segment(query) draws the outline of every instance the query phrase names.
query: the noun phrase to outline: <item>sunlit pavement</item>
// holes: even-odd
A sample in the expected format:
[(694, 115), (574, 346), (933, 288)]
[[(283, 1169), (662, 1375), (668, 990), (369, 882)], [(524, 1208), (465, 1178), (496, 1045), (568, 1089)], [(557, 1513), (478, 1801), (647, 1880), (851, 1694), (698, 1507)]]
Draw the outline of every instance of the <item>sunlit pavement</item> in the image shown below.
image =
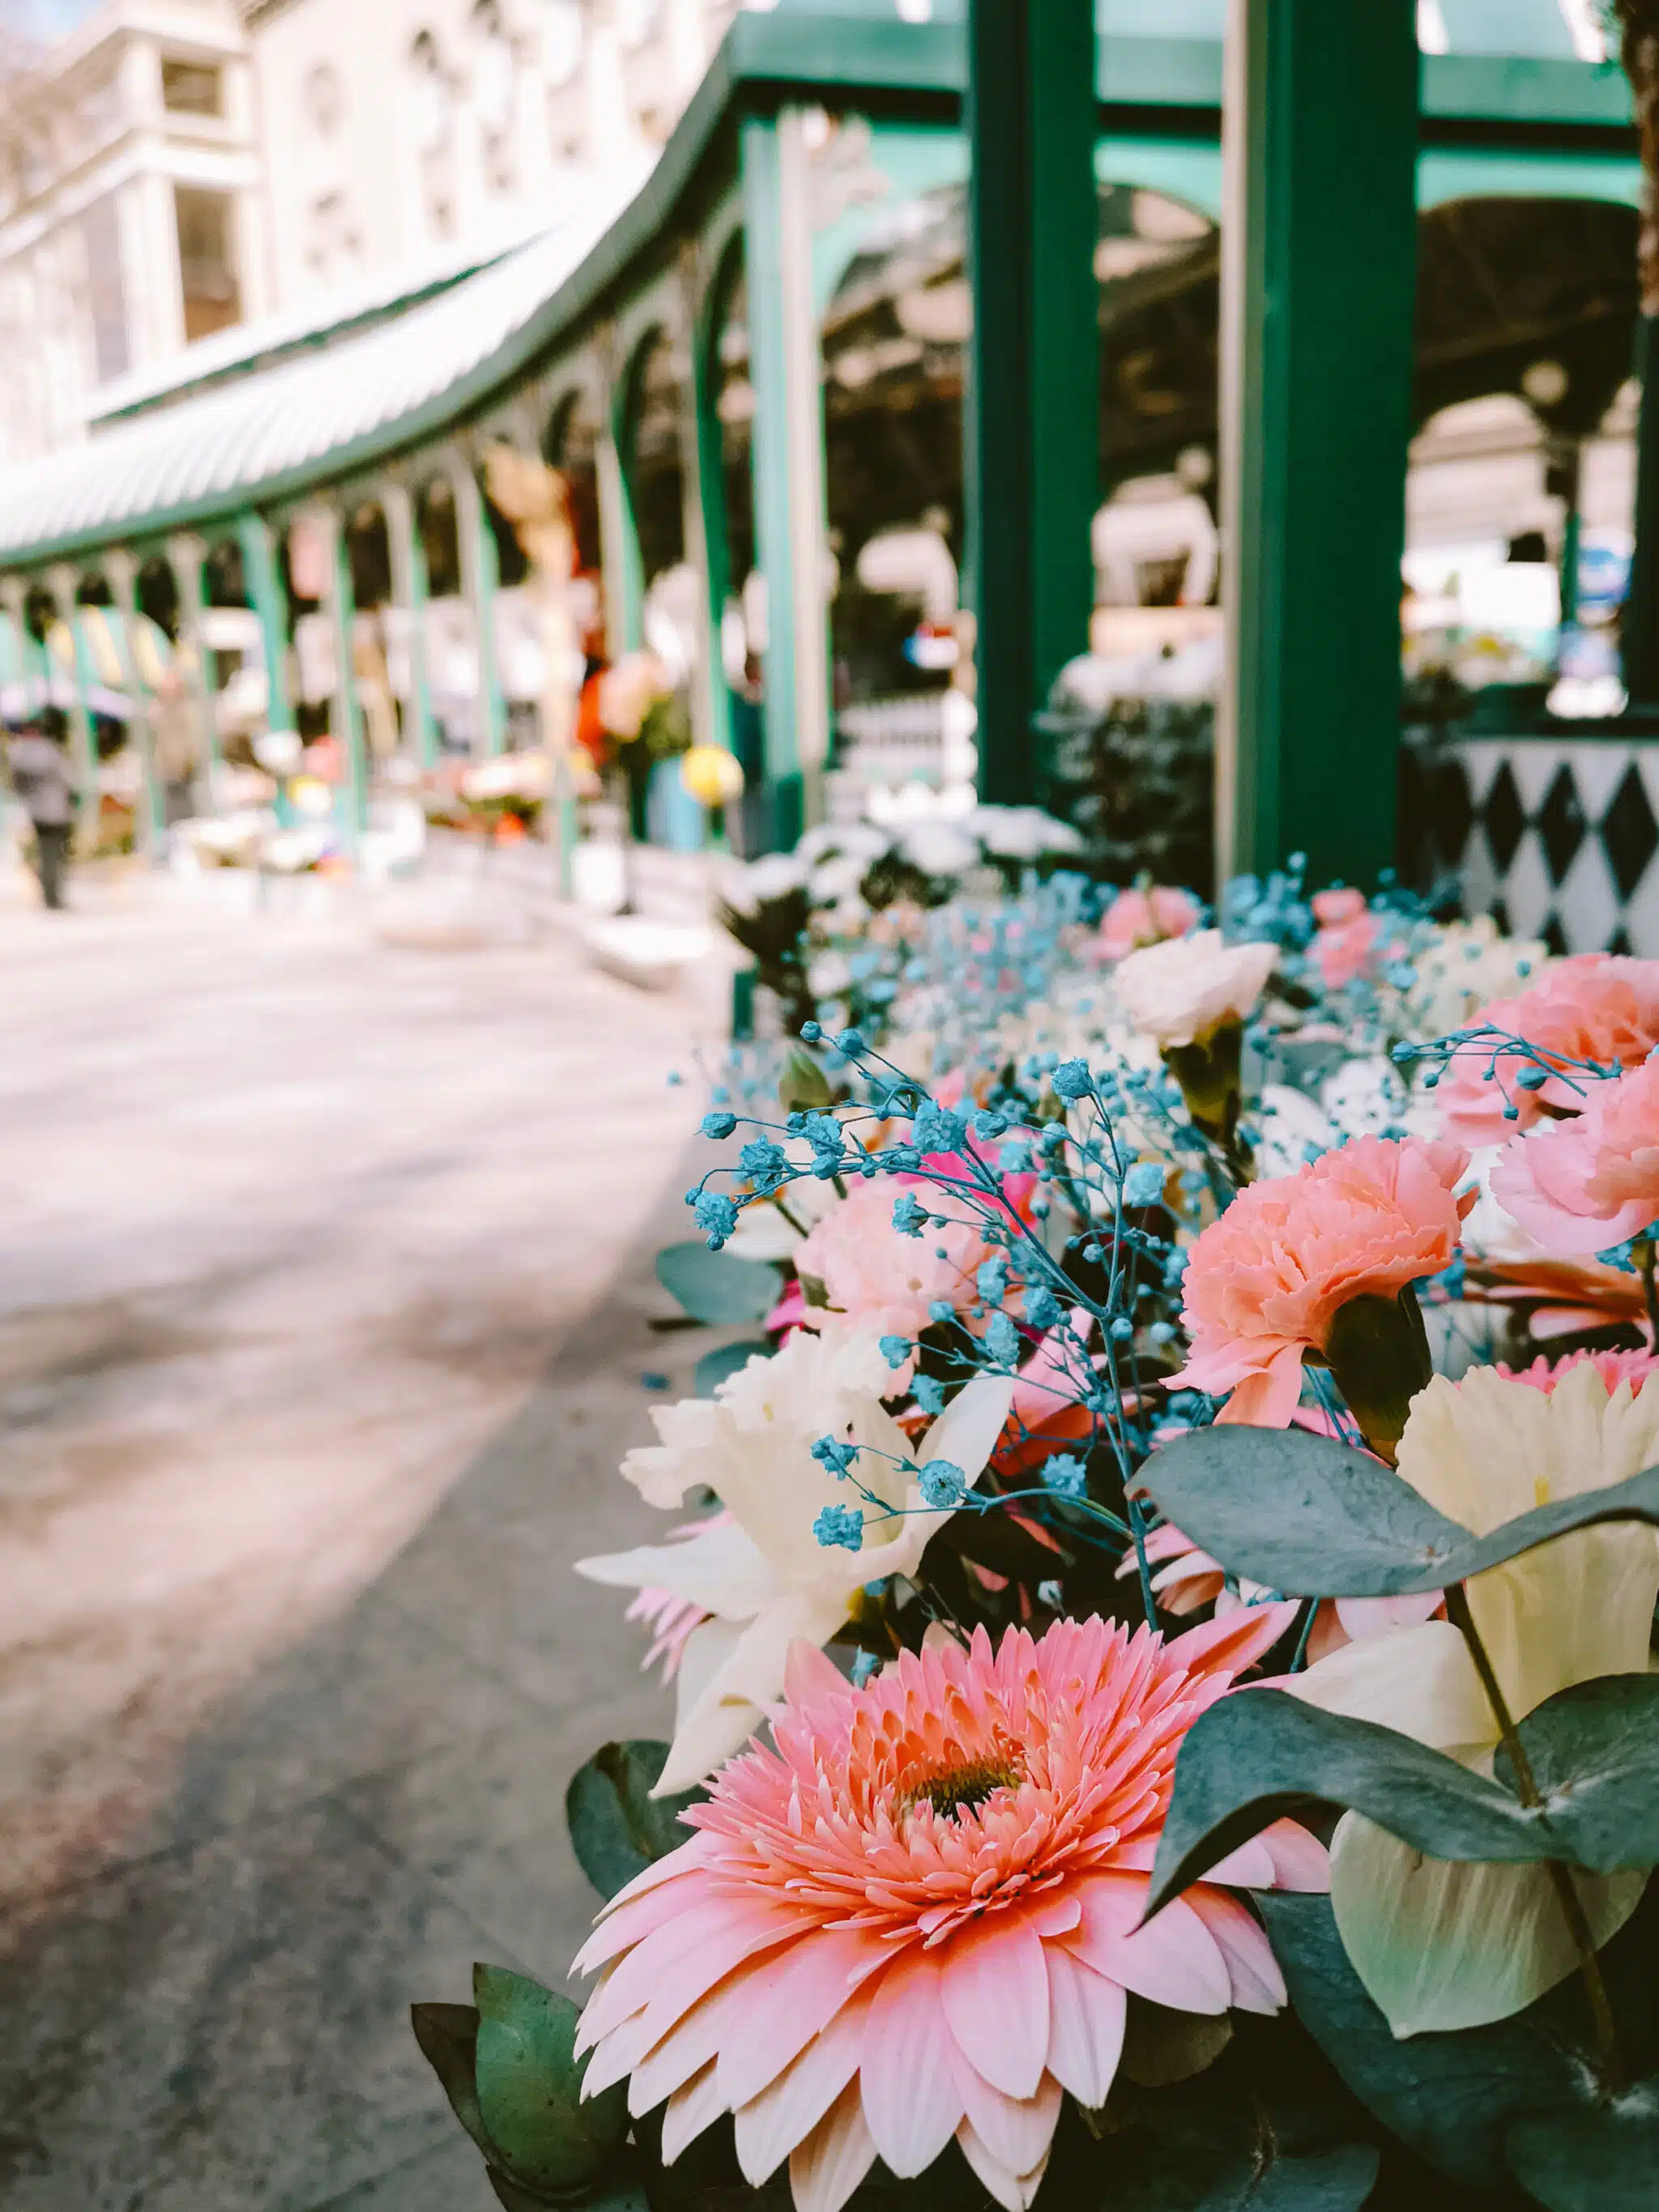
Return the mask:
[(696, 1094), (665, 1085), (715, 996), (643, 994), (590, 972), (567, 939), (453, 953), (388, 949), (356, 916), (240, 915), (132, 878), (51, 917), (0, 891), (0, 1891), (9, 1954), (0, 1966), (0, 2202), (11, 2212), (468, 2212), (494, 2201), (408, 2034), (410, 1999), (464, 1996), (475, 1956), (560, 1979), (594, 1902), (568, 1851), (561, 1806), (568, 1771), (609, 1735), (661, 1732), (668, 1703), (637, 1671), (642, 1644), (611, 1594), (569, 1576), (573, 1556), (638, 1540), (653, 1518), (615, 1477), (619, 1452), (647, 1431), (647, 1371), (686, 1388), (695, 1340), (650, 1334), (656, 1244), (684, 1231), (682, 1159)]

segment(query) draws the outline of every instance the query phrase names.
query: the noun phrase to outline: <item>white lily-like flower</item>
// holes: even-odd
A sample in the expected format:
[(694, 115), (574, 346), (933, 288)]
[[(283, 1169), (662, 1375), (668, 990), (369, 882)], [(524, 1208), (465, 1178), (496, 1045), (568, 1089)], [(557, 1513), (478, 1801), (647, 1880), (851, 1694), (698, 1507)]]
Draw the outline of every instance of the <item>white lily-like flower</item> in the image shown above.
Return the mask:
[[(661, 1443), (630, 1452), (622, 1469), (649, 1503), (671, 1510), (698, 1487), (714, 1490), (730, 1516), (686, 1540), (582, 1560), (576, 1571), (601, 1583), (670, 1591), (713, 1615), (690, 1633), (680, 1667), (675, 1736), (655, 1794), (668, 1794), (696, 1783), (740, 1748), (781, 1695), (788, 1648), (799, 1638), (820, 1646), (852, 1616), (864, 1585), (892, 1574), (914, 1575), (927, 1542), (950, 1513), (927, 1509), (911, 1464), (947, 1459), (974, 1485), (983, 1472), (1009, 1413), (1012, 1380), (984, 1376), (969, 1382), (915, 1446), (881, 1403), (895, 1381), (875, 1332), (832, 1325), (817, 1334), (797, 1333), (776, 1355), (754, 1358), (720, 1385), (713, 1399), (686, 1401), (653, 1413)], [(812, 1457), (812, 1444), (824, 1436), (864, 1447), (854, 1462), (855, 1481), (881, 1502), (863, 1504), (863, 1547), (857, 1552), (818, 1542), (813, 1526), (823, 1508), (857, 1505), (860, 1492)]]
[[(1333, 1907), (1348, 1958), (1397, 2036), (1481, 2025), (1516, 2013), (1572, 1972), (1578, 1960), (1547, 1871), (1540, 1865), (1446, 1863), (1422, 1856), (1359, 1814), (1346, 1813), (1337, 1826), (1331, 1851)], [(1587, 1361), (1566, 1372), (1551, 1393), (1481, 1367), (1456, 1384), (1437, 1376), (1414, 1401), (1399, 1449), (1399, 1473), (1438, 1510), (1480, 1535), (1540, 1504), (1621, 1482), (1659, 1460), (1659, 1391), (1608, 1390)], [(1645, 1673), (1659, 1575), (1659, 1534), (1641, 1524), (1610, 1524), (1565, 1536), (1471, 1579), (1466, 1588), (1471, 1616), (1516, 1720), (1565, 1688), (1603, 1675)], [(1390, 1727), (1490, 1773), (1500, 1733), (1460, 1631), (1444, 1620), (1363, 1637), (1283, 1686), (1323, 1709)], [(1609, 1938), (1636, 1908), (1648, 1875), (1573, 1875), (1598, 1945)]]

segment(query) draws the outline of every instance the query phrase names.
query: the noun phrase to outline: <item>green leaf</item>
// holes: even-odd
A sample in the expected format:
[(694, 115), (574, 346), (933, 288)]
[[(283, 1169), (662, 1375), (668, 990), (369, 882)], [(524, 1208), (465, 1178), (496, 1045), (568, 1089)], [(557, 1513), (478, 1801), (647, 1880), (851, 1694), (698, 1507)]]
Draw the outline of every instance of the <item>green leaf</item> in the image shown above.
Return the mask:
[(568, 2194), (556, 2197), (532, 2192), (514, 2183), (496, 2167), (488, 2168), (488, 2179), (504, 2212), (544, 2212), (545, 2207), (580, 2208), (580, 2212), (650, 2212), (649, 2201), (636, 2155), (624, 2148), (592, 2188), (575, 2199)]
[(1512, 2170), (1531, 2196), (1551, 2212), (1651, 2212), (1659, 2197), (1659, 2080), (1649, 2080), (1606, 2104), (1569, 2112), (1524, 2114), (1506, 2131), (1505, 2148)]
[(696, 1321), (715, 1325), (738, 1325), (763, 1320), (778, 1301), (781, 1286), (779, 1271), (769, 1264), (746, 1260), (723, 1250), (711, 1250), (706, 1243), (696, 1240), (668, 1247), (658, 1254), (655, 1265), (659, 1282)]
[(1557, 2023), (1565, 2008), (1579, 2003), (1578, 1991), (1555, 1991), (1524, 2013), (1492, 2026), (1455, 2033), (1426, 2033), (1401, 2041), (1360, 1984), (1344, 1951), (1328, 1896), (1262, 1892), (1255, 1896), (1297, 2015), (1363, 2105), (1415, 2154), (1451, 2179), (1475, 2188), (1502, 2189), (1509, 2179), (1503, 2140), (1510, 2121), (1525, 2112), (1575, 2102), (1581, 2062)]
[(1500, 1786), (1394, 1729), (1322, 1711), (1285, 1692), (1262, 1687), (1223, 1699), (1200, 1716), (1181, 1746), (1170, 1810), (1162, 1830), (1147, 1908), (1149, 1916), (1273, 1820), (1317, 1802), (1358, 1810), (1414, 1848), (1438, 1859), (1523, 1862), (1573, 1856), (1542, 1820)]
[(573, 1848), (584, 1872), (603, 1899), (613, 1896), (654, 1862), (688, 1840), (690, 1832), (680, 1821), (679, 1814), (707, 1794), (699, 1788), (659, 1800), (649, 1796), (666, 1760), (669, 1746), (659, 1741), (640, 1740), (607, 1743), (573, 1776), (566, 1794), (566, 1815)]
[[(1659, 1864), (1659, 1675), (1605, 1676), (1575, 1686), (1547, 1700), (1518, 1723), (1517, 1730), (1552, 1826), (1571, 1844), (1574, 1862), (1599, 1872)], [(1501, 1748), (1497, 1758), (1498, 1775), (1513, 1785), (1508, 1753)]]
[(778, 1093), (780, 1106), (785, 1114), (798, 1110), (821, 1110), (831, 1105), (835, 1094), (823, 1068), (799, 1045), (791, 1046), (780, 1081)]
[(1153, 1453), (1137, 1477), (1166, 1519), (1235, 1574), (1290, 1596), (1376, 1597), (1433, 1592), (1576, 1529), (1617, 1520), (1659, 1524), (1659, 1468), (1647, 1469), (1626, 1481), (1539, 1507), (1480, 1539), (1437, 1512), (1398, 1475), (1371, 1456), (1302, 1431), (1273, 1431), (1229, 1425), (1188, 1433)]
[(711, 1397), (719, 1384), (745, 1364), (751, 1357), (771, 1357), (774, 1348), (769, 1339), (744, 1340), (707, 1353), (698, 1361), (694, 1376), (693, 1394), (699, 1398)]
[(1370, 2144), (1350, 2143), (1309, 2154), (1273, 2157), (1253, 2147), (1223, 2149), (1196, 2144), (1166, 2144), (1139, 2137), (1116, 2152), (1107, 2164), (1107, 2185), (1094, 2201), (1098, 2212), (1358, 2212), (1370, 2196), (1377, 2177), (1381, 2154)]
[(509, 2182), (532, 2191), (566, 2196), (592, 2184), (627, 2133), (626, 2086), (619, 2082), (585, 2104), (579, 2097), (586, 2061), (573, 2055), (579, 2009), (569, 1999), (504, 1968), (478, 1965), (474, 1967), (474, 1994), (479, 2014), (476, 2063), (478, 2105), (498, 2165)]
[(479, 2014), (472, 2006), (427, 2002), (410, 2006), (411, 2024), (417, 2045), (436, 2075), (459, 2120), (488, 2159), (498, 2155), (488, 2135), (479, 2106), (475, 2076)]

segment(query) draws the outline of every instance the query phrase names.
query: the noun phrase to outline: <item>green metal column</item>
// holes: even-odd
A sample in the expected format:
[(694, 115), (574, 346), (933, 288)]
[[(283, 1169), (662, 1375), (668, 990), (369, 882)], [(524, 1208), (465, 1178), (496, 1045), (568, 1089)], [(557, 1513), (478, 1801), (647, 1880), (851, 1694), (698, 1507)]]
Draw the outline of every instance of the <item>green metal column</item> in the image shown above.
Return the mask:
[(270, 731), (290, 732), (295, 727), (288, 681), (288, 610), (276, 556), (274, 534), (267, 518), (251, 510), (237, 517), (237, 534), (242, 556), (244, 586), (260, 625), (264, 663), (268, 689), (267, 722)]
[(623, 463), (625, 427), (621, 420), (627, 404), (626, 380), (615, 360), (614, 337), (607, 330), (595, 342), (599, 380), (599, 410), (600, 426), (595, 456), (607, 659), (614, 662), (624, 653), (638, 650), (643, 641), (644, 575), (641, 555)]
[(1624, 679), (1632, 706), (1659, 707), (1659, 317), (1644, 315), (1638, 322), (1635, 368), (1642, 387), (1638, 430), (1633, 558), (1621, 624)]
[(1419, 64), (1414, 1), (1231, 0), (1225, 104), (1226, 217), (1223, 237), (1224, 602), (1227, 610), (1227, 673), (1217, 734), (1218, 874), (1266, 870), (1303, 851), (1313, 884), (1340, 878), (1364, 885), (1395, 860), (1401, 665), (1399, 605), (1407, 447), (1411, 425), (1416, 230), (1414, 197)]
[(464, 449), (452, 459), (450, 476), (453, 489), (463, 591), (473, 614), (477, 652), (480, 720), (479, 748), (489, 756), (499, 755), (506, 749), (507, 711), (500, 681), (495, 631), (495, 601), (499, 585), (499, 554), (471, 451)]
[(406, 618), (410, 692), (407, 708), (419, 761), (423, 769), (434, 766), (439, 756), (438, 725), (432, 711), (427, 661), (426, 614), (428, 595), (428, 569), (412, 492), (406, 481), (396, 477), (386, 479), (381, 488), (381, 501), (387, 528), (393, 601)]
[(47, 580), (59, 620), (64, 623), (70, 641), (73, 671), (73, 694), (69, 713), (71, 748), (80, 797), (82, 826), (85, 830), (94, 823), (99, 799), (98, 767), (88, 698), (94, 682), (88, 642), (80, 617), (77, 599), (78, 578), (71, 568), (60, 564), (49, 570)]
[(803, 110), (786, 106), (775, 118), (745, 118), (740, 141), (748, 280), (750, 371), (757, 401), (751, 447), (757, 562), (765, 585), (767, 618), (763, 707), (767, 774), (771, 796), (769, 842), (775, 849), (789, 848), (816, 808), (812, 798), (829, 750), (830, 688), (821, 343), (812, 284), (810, 184)]
[(969, 254), (975, 298), (965, 460), (968, 589), (975, 616), (981, 795), (999, 804), (1030, 801), (1037, 785), (1031, 720), (1064, 664), (1086, 648), (1094, 584), (1090, 527), (1099, 501), (1100, 380), (1097, 288), (1093, 270), (1097, 222), (1094, 155), (1097, 123), (1094, 0), (970, 0), (967, 121), (971, 155)]
[(131, 554), (118, 550), (103, 556), (102, 567), (110, 586), (118, 620), (112, 624), (123, 672), (124, 684), (130, 703), (129, 736), (139, 757), (143, 794), (146, 835), (142, 842), (152, 854), (159, 857), (167, 827), (165, 793), (156, 770), (153, 726), (147, 690), (137, 659), (137, 631), (141, 617), (137, 592), (137, 562)]
[(354, 647), (356, 609), (355, 594), (344, 516), (334, 509), (323, 510), (323, 526), (327, 532), (329, 595), (327, 607), (332, 622), (336, 683), (331, 702), (331, 731), (343, 756), (347, 774), (348, 829), (354, 844), (367, 828), (368, 811), (368, 771), (364, 733), (356, 686)]
[(222, 781), (222, 756), (216, 718), (216, 699), (211, 678), (205, 635), (205, 599), (203, 574), (207, 548), (199, 538), (182, 534), (168, 540), (166, 552), (174, 576), (179, 611), (179, 644), (186, 647), (202, 746), (202, 782), (210, 811), (218, 809)]
[(689, 366), (681, 427), (685, 548), (702, 580), (704, 616), (693, 720), (699, 741), (731, 750), (730, 699), (723, 668), (720, 634), (726, 589), (726, 514), (720, 426), (713, 409), (710, 349), (715, 336), (709, 326), (710, 285), (693, 244), (686, 248), (681, 269), (683, 325)]

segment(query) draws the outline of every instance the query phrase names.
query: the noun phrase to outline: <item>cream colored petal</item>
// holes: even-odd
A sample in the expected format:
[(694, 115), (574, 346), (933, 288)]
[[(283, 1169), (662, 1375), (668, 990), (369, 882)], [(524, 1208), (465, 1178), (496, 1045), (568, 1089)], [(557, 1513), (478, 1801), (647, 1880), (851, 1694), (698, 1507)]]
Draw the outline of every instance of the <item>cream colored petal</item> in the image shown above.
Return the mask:
[[(1519, 2011), (1573, 1971), (1578, 1960), (1547, 1872), (1540, 1866), (1452, 1863), (1427, 1858), (1358, 1815), (1348, 1813), (1337, 1826), (1332, 1849), (1332, 1898), (1339, 1932), (1355, 1972), (1399, 2037), (1485, 2025)], [(1574, 1875), (1598, 1945), (1608, 1940), (1636, 1908), (1648, 1877), (1640, 1871), (1605, 1877)]]
[[(653, 1795), (663, 1796), (691, 1787), (740, 1751), (782, 1694), (789, 1648), (797, 1637), (821, 1645), (847, 1616), (844, 1596), (822, 1600), (803, 1594), (780, 1598), (738, 1633), (726, 1623), (704, 1623), (688, 1638), (680, 1679), (690, 1678), (690, 1691), (681, 1698), (668, 1759)], [(719, 1631), (723, 1641), (714, 1643), (710, 1631)]]
[(728, 1620), (748, 1620), (780, 1595), (780, 1583), (771, 1566), (742, 1528), (721, 1518), (696, 1535), (668, 1545), (638, 1547), (628, 1553), (598, 1556), (576, 1563), (575, 1571), (590, 1580), (612, 1586), (663, 1589)]
[(1565, 1536), (1472, 1579), (1468, 1589), (1471, 1613), (1513, 1712), (1519, 1718), (1565, 1687), (1603, 1674), (1646, 1672), (1650, 1631), (1659, 1586), (1659, 1535), (1642, 1524), (1613, 1524)]
[(986, 1375), (972, 1379), (928, 1429), (914, 1451), (919, 1463), (942, 1458), (963, 1468), (970, 1485), (978, 1482), (1009, 1417), (1015, 1387), (1013, 1379)]
[(1432, 1621), (1386, 1631), (1355, 1641), (1275, 1686), (1325, 1711), (1392, 1729), (1443, 1751), (1496, 1743), (1498, 1730), (1461, 1633), (1447, 1621)]

